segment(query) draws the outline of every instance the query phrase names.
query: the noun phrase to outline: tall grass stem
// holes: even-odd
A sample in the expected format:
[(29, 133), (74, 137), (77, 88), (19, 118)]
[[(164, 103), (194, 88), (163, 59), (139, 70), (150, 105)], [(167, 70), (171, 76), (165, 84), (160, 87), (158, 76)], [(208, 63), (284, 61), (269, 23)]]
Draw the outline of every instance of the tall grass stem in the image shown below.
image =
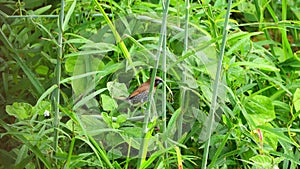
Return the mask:
[(60, 117), (59, 113), (60, 95), (60, 90), (61, 70), (61, 65), (63, 57), (63, 48), (62, 43), (63, 31), (64, 13), (64, 0), (61, 0), (61, 7), (60, 14), (58, 20), (59, 35), (58, 38), (58, 51), (56, 67), (55, 72), (55, 83), (58, 87), (54, 90), (53, 97), (51, 100), (54, 112), (54, 123), (53, 121), (54, 127), (54, 143), (53, 141), (54, 147), (54, 152), (57, 153), (58, 143), (59, 127)]
[[(165, 3), (162, 3), (163, 11), (162, 25), (161, 26), (160, 35), (158, 43), (158, 52), (156, 56), (156, 62), (153, 70), (151, 76), (151, 82), (149, 92), (148, 102), (146, 110), (145, 115), (142, 132), (142, 139), (140, 147), (140, 149), (138, 157), (139, 158), (138, 165), (138, 169), (145, 161), (148, 149), (147, 141), (146, 139), (148, 139), (147, 136), (148, 132), (148, 127), (152, 105), (153, 96), (154, 96), (153, 90), (154, 86), (155, 78), (157, 71), (160, 59), (160, 56), (163, 51), (162, 50), (164, 42), (163, 37), (166, 36), (167, 21), (168, 9), (170, 1), (168, 0), (166, 0)], [(166, 51), (166, 46), (165, 49)]]
[(207, 168), (207, 164), (208, 160), (209, 150), (211, 138), (212, 130), (215, 119), (215, 114), (217, 107), (217, 102), (218, 92), (220, 84), (221, 75), (222, 67), (222, 63), (224, 55), (226, 42), (227, 38), (228, 29), (228, 25), (230, 14), (232, 0), (229, 0), (228, 3), (227, 10), (225, 18), (224, 26), (222, 36), (222, 42), (219, 56), (218, 61), (217, 70), (213, 88), (213, 93), (211, 102), (211, 106), (209, 114), (209, 117), (208, 117), (210, 121), (208, 131), (209, 132), (208, 135), (209, 136), (205, 147), (203, 158), (202, 168), (205, 169)]

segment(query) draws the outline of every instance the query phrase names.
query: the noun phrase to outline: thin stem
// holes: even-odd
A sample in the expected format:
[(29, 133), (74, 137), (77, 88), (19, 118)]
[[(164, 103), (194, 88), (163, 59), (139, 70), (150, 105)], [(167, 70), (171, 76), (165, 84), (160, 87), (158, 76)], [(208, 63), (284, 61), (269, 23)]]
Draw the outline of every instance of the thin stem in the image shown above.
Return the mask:
[[(163, 127), (163, 132), (165, 132), (167, 127), (167, 123), (166, 118), (167, 120), (166, 109), (167, 105), (166, 104), (166, 84), (164, 83), (163, 87), (163, 94), (162, 98), (163, 98), (162, 102), (163, 124), (164, 122)], [(163, 37), (163, 54), (162, 63), (163, 77), (162, 77), (164, 82), (165, 82), (166, 82), (166, 70), (167, 72), (166, 63), (166, 39), (167, 41), (166, 37), (166, 33), (165, 33)], [(167, 142), (164, 142), (164, 145), (166, 149), (167, 147)], [(166, 32), (166, 30), (164, 31)]]
[(60, 121), (59, 111), (60, 97), (60, 89), (61, 71), (61, 61), (63, 57), (63, 48), (62, 44), (63, 30), (64, 14), (64, 0), (61, 0), (61, 9), (59, 17), (59, 23), (58, 27), (59, 27), (58, 46), (58, 52), (56, 68), (55, 74), (56, 78), (55, 84), (59, 87), (55, 89), (53, 95), (52, 104), (54, 112), (55, 117), (54, 118), (54, 150), (55, 154), (57, 152), (58, 142), (59, 121)]
[[(283, 26), (284, 29), (281, 30), (282, 38), (282, 43), (285, 59), (287, 59), (293, 56), (293, 52), (291, 48), (290, 44), (288, 40), (286, 26)], [(286, 21), (287, 15), (287, 2), (286, 0), (282, 0), (282, 21)]]
[[(28, 18), (32, 18), (30, 19), (37, 18), (52, 18), (56, 19), (60, 16), (58, 15), (5, 15), (5, 14), (4, 12), (5, 18), (9, 19), (13, 19)], [(92, 14), (91, 17), (103, 17), (103, 15), (101, 14)], [(81, 17), (81, 15), (79, 14), (73, 14), (77, 17)], [(106, 14), (107, 16), (112, 17), (112, 14)]]
[(72, 155), (74, 148), (76, 138), (74, 137), (73, 137), (71, 142), (68, 154), (67, 161), (65, 167), (66, 169), (70, 168), (70, 164)]
[(188, 38), (189, 32), (188, 28), (189, 18), (189, 11), (190, 5), (189, 0), (186, 0), (185, 7), (186, 7), (185, 14), (185, 31), (184, 46), (184, 51), (185, 53), (188, 49)]
[[(183, 114), (184, 115), (186, 111), (187, 102), (186, 101), (186, 89), (185, 87), (181, 87), (180, 101), (181, 105), (181, 112), (177, 122), (178, 126), (177, 139), (179, 140), (182, 136)], [(185, 11), (185, 24), (184, 35), (185, 33), (184, 42), (184, 50), (182, 54), (183, 57), (186, 53), (188, 49), (188, 37), (189, 33), (188, 29), (189, 17), (189, 9), (190, 7), (189, 0), (186, 0), (185, 3), (186, 10)], [(186, 84), (186, 80), (187, 80), (186, 76), (187, 72), (185, 66), (186, 65), (182, 65), (183, 70), (182, 79), (182, 83), (185, 84)]]
[(216, 75), (213, 88), (213, 93), (212, 97), (211, 106), (210, 110), (209, 115), (210, 122), (208, 127), (208, 136), (209, 136), (205, 147), (203, 160), (202, 167), (204, 169), (206, 169), (207, 165), (209, 150), (211, 134), (212, 134), (212, 130), (215, 119), (215, 114), (217, 106), (217, 101), (218, 91), (221, 73), (222, 67), (222, 61), (224, 56), (225, 46), (227, 38), (228, 28), (228, 24), (230, 15), (230, 11), (232, 2), (232, 0), (229, 0), (228, 2), (227, 11), (226, 13), (224, 25), (222, 37), (222, 41), (220, 53), (218, 63)]
[[(166, 33), (167, 35), (167, 29), (168, 28), (164, 27), (164, 31), (165, 33), (163, 35), (163, 39), (162, 50), (163, 48), (162, 55), (162, 63), (163, 77), (162, 77), (164, 82), (163, 89), (163, 94), (162, 99), (163, 97), (162, 104), (162, 108), (163, 128), (163, 133), (166, 132), (167, 126), (167, 112), (166, 107), (167, 109), (166, 98), (166, 94), (167, 90), (166, 85), (165, 81), (166, 83), (167, 71), (166, 73), (167, 69), (166, 65), (167, 59), (166, 52), (167, 54), (166, 46), (167, 38)], [(163, 144), (164, 148), (166, 148), (168, 147), (167, 142), (167, 140), (163, 140)], [(165, 153), (165, 158), (168, 159), (168, 153)], [(169, 168), (168, 164), (166, 164), (165, 168)]]
[(146, 158), (146, 156), (148, 149), (147, 141), (148, 137), (147, 138), (148, 131), (148, 127), (152, 105), (153, 102), (152, 102), (154, 94), (153, 91), (154, 86), (155, 78), (157, 71), (160, 59), (160, 54), (161, 54), (164, 42), (163, 41), (163, 37), (166, 36), (166, 28), (167, 18), (169, 3), (170, 3), (169, 0), (166, 0), (165, 4), (161, 4), (163, 5), (163, 15), (162, 24), (160, 32), (159, 42), (158, 49), (159, 49), (156, 58), (156, 63), (152, 72), (151, 77), (151, 82), (150, 86), (149, 93), (147, 108), (145, 114), (144, 122), (143, 126), (142, 135), (142, 139), (140, 147), (139, 155), (138, 168), (142, 165)]

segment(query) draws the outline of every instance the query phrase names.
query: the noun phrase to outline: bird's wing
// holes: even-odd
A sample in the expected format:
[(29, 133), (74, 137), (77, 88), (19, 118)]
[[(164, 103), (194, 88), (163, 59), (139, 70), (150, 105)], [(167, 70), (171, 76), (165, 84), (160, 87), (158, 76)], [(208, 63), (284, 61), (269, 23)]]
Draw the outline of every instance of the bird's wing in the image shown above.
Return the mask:
[(131, 93), (131, 95), (127, 98), (131, 98), (145, 91), (146, 90), (148, 90), (149, 86), (149, 84), (147, 83), (142, 84), (141, 86)]

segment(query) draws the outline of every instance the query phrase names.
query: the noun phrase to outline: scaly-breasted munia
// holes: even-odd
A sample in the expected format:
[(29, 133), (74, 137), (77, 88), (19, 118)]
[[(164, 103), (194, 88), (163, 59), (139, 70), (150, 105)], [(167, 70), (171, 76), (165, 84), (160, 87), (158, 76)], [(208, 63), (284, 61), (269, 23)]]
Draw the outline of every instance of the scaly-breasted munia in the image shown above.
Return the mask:
[[(151, 77), (150, 79), (137, 88), (135, 91), (133, 91), (127, 99), (129, 102), (133, 104), (142, 103), (146, 101), (147, 101), (149, 93), (150, 83)], [(164, 81), (159, 77), (155, 77), (154, 88), (153, 87), (153, 92), (155, 92), (157, 85)]]

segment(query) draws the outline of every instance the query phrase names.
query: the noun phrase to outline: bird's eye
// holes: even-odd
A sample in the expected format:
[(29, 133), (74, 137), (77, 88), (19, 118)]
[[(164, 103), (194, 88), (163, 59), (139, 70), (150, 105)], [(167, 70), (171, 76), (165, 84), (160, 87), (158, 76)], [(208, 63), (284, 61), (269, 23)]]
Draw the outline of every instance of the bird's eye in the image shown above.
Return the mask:
[(156, 79), (155, 82), (155, 86), (156, 86), (163, 81), (160, 79)]

